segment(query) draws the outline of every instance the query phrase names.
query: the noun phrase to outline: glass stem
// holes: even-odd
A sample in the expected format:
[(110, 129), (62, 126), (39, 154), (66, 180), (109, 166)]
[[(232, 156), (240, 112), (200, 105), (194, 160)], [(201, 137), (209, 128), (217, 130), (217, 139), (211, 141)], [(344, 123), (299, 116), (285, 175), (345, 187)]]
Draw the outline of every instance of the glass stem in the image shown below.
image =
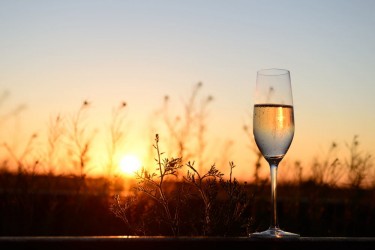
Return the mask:
[(277, 171), (278, 167), (277, 164), (272, 163), (270, 164), (271, 182), (271, 204), (272, 210), (271, 219), (271, 223), (270, 228), (274, 229), (278, 229), (279, 227), (277, 213)]

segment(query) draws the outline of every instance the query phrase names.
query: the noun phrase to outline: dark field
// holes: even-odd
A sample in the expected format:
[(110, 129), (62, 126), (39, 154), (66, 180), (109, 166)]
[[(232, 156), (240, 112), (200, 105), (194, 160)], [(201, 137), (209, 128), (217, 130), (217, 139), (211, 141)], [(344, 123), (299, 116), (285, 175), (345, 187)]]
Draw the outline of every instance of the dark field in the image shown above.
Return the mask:
[[(87, 236), (106, 235), (180, 235), (193, 236), (202, 235), (225, 236), (243, 236), (250, 232), (267, 228), (269, 221), (269, 186), (267, 182), (257, 185), (247, 185), (234, 182), (225, 182), (233, 185), (231, 198), (229, 196), (225, 184), (218, 182), (209, 187), (218, 192), (213, 194), (210, 205), (210, 222), (206, 224), (204, 211), (206, 207), (199, 193), (192, 189), (190, 184), (185, 182), (163, 184), (169, 199), (168, 207), (173, 213), (178, 210), (178, 218), (175, 225), (176, 231), (171, 230), (171, 225), (161, 205), (140, 191), (135, 192), (137, 199), (127, 203), (125, 197), (120, 197), (119, 204), (124, 210), (120, 213), (120, 207), (113, 206), (115, 194), (121, 192), (121, 184), (115, 191), (112, 184), (103, 179), (82, 179), (75, 177), (67, 177), (18, 175), (2, 172), (0, 190), (0, 236), (23, 236), (46, 235), (50, 236), (67, 235)], [(282, 229), (299, 233), (303, 236), (348, 236), (374, 237), (375, 209), (375, 190), (360, 188), (335, 188), (308, 181), (293, 185), (278, 184), (278, 206), (280, 225)], [(186, 197), (179, 197), (177, 193), (185, 193)], [(181, 192), (181, 186), (185, 191)]]

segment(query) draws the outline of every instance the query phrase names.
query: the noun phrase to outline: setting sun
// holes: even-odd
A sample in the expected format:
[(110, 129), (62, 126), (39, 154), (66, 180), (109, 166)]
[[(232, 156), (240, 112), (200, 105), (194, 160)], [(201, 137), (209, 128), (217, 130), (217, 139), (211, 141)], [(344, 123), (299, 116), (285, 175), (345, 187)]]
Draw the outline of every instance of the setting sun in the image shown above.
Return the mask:
[(119, 164), (119, 165), (121, 172), (125, 174), (130, 175), (135, 174), (133, 173), (141, 168), (141, 162), (137, 156), (133, 155), (125, 155), (121, 160)]

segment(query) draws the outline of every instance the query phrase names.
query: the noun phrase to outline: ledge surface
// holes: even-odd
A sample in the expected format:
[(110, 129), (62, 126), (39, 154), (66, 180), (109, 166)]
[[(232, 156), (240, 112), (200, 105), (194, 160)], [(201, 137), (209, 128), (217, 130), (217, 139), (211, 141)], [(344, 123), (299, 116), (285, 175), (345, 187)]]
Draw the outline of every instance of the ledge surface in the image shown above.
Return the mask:
[(56, 250), (61, 249), (67, 250), (80, 249), (108, 249), (112, 250), (119, 249), (135, 249), (139, 250), (144, 249), (182, 250), (187, 249), (193, 250), (202, 249), (224, 248), (229, 249), (286, 249), (290, 250), (295, 249), (301, 249), (305, 250), (312, 249), (316, 250), (329, 249), (333, 250), (338, 249), (342, 250), (347, 249), (368, 249), (375, 250), (375, 237), (302, 237), (294, 239), (257, 239), (245, 237), (169, 237), (157, 236), (153, 237), (147, 236), (58, 236), (0, 236), (0, 249), (52, 249)]

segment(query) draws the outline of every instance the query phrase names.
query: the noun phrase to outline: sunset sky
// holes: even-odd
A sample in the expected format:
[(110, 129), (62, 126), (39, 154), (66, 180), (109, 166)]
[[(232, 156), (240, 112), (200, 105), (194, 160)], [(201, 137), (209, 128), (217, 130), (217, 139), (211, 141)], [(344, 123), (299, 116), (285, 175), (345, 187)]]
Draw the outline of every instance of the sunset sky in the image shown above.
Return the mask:
[[(361, 149), (365, 152), (375, 155), (375, 14), (375, 1), (367, 0), (266, 1), (174, 0), (117, 0), (106, 1), (86, 0), (33, 0), (0, 0), (0, 93), (9, 93), (0, 103), (1, 141), (18, 148), (20, 153), (31, 133), (45, 136), (49, 119), (59, 114), (74, 114), (85, 99), (92, 104), (88, 113), (93, 129), (105, 130), (111, 118), (111, 110), (124, 100), (127, 104), (128, 141), (121, 151), (136, 154), (142, 159), (150, 147), (150, 117), (162, 107), (164, 96), (168, 95), (176, 113), (183, 110), (184, 105), (198, 81), (203, 83), (200, 96), (213, 96), (213, 101), (208, 105), (207, 130), (207, 146), (213, 161), (219, 161), (227, 142), (232, 141), (229, 158), (237, 164), (234, 175), (251, 179), (253, 172), (254, 155), (249, 146), (250, 142), (242, 127), (251, 123), (256, 71), (265, 68), (283, 68), (291, 71), (296, 127), (294, 139), (284, 161), (291, 163), (298, 159), (307, 169), (315, 156), (325, 154), (334, 140), (342, 153), (347, 153), (346, 143), (350, 143), (354, 135), (358, 135)], [(24, 107), (18, 115), (6, 116), (20, 105)], [(8, 155), (3, 146), (0, 155)], [(160, 132), (161, 140), (169, 135)]]

